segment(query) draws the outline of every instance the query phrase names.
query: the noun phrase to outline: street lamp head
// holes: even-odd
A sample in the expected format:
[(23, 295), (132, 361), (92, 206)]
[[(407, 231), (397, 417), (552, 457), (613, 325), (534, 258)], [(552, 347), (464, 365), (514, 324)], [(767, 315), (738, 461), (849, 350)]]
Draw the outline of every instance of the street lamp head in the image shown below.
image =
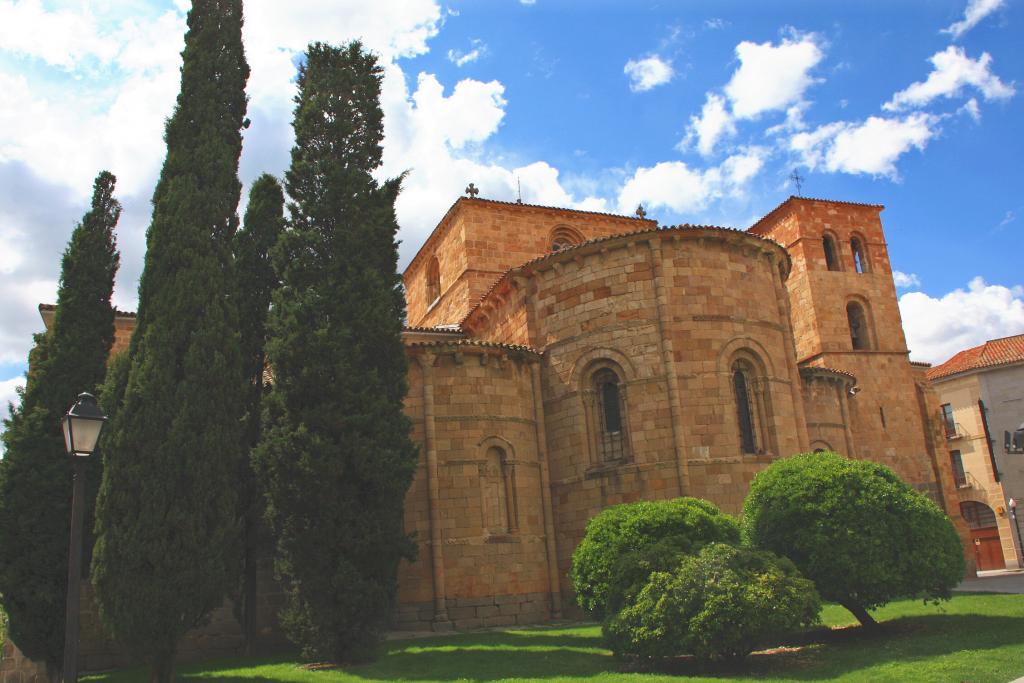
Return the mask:
[(95, 397), (88, 393), (83, 392), (78, 397), (78, 401), (72, 406), (62, 420), (66, 449), (69, 455), (81, 457), (89, 457), (95, 449), (104, 424), (107, 419), (98, 405)]
[(1008, 507), (1013, 511), (1015, 510), (1017, 506), (1017, 502), (1014, 498), (1010, 498), (1008, 501)]

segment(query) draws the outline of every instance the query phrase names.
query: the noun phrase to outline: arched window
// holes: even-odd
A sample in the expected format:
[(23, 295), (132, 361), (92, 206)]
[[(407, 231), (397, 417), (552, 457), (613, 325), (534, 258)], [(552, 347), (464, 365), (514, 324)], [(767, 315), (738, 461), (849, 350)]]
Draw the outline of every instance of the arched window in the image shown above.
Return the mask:
[(582, 242), (582, 236), (574, 230), (566, 226), (561, 226), (554, 229), (551, 234), (550, 243), (550, 250), (556, 252), (576, 245)]
[(851, 238), (851, 246), (856, 272), (861, 273), (865, 273), (870, 272), (870, 264), (867, 257), (867, 253), (864, 246), (863, 240), (859, 237), (855, 236)]
[(758, 453), (755, 418), (756, 410), (751, 391), (752, 368), (746, 361), (740, 360), (734, 364), (732, 378), (742, 452), (751, 454)]
[(426, 280), (426, 298), (430, 306), (439, 299), (441, 291), (440, 288), (440, 274), (439, 263), (437, 257), (432, 257), (427, 267)]
[(847, 306), (847, 314), (852, 346), (853, 350), (867, 350), (871, 348), (871, 336), (864, 308), (859, 302), (850, 302)]
[(829, 271), (837, 271), (841, 270), (837, 256), (835, 241), (831, 235), (825, 234), (823, 237), (823, 249), (827, 267)]
[(492, 535), (500, 535), (514, 532), (517, 528), (517, 502), (515, 488), (515, 476), (514, 467), (509, 463), (505, 449), (497, 446), (491, 446), (486, 451), (484, 464), (481, 470), (481, 490), (483, 510), (483, 525), (486, 532)]
[(979, 502), (967, 500), (960, 503), (961, 514), (971, 530), (998, 526), (994, 512), (989, 506)]
[(597, 439), (600, 458), (604, 462), (624, 459), (626, 455), (625, 442), (624, 405), (619, 376), (612, 369), (604, 367), (593, 374), (593, 387), (596, 397), (596, 407), (598, 432)]

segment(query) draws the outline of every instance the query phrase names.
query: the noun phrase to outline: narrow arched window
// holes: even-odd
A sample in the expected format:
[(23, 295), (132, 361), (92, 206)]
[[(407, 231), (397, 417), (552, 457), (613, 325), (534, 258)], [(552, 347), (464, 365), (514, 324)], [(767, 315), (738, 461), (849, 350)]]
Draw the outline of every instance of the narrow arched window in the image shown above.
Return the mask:
[(602, 461), (623, 459), (625, 455), (623, 409), (623, 400), (619, 377), (614, 371), (608, 368), (604, 368), (595, 373), (593, 381), (597, 400), (597, 415), (599, 424), (598, 443)]
[(856, 236), (851, 239), (851, 246), (856, 272), (861, 273), (870, 272), (870, 267), (862, 240)]
[(853, 350), (867, 350), (871, 348), (871, 339), (866, 316), (863, 306), (856, 302), (850, 302), (847, 306), (847, 314), (852, 346)]
[(426, 276), (426, 298), (429, 305), (435, 303), (440, 296), (440, 272), (438, 259), (434, 256), (428, 265)]
[(823, 249), (828, 271), (839, 271), (840, 269), (838, 260), (836, 254), (835, 242), (832, 236), (826, 234), (823, 237)]
[(733, 372), (733, 383), (741, 445), (743, 453), (757, 453), (757, 448), (751, 398), (749, 387), (748, 367), (744, 364), (737, 363)]
[(481, 479), (482, 487), (482, 501), (484, 512), (484, 528), (491, 535), (512, 533), (517, 527), (517, 508), (514, 467), (508, 462), (507, 454), (504, 449), (496, 446), (492, 446), (487, 450)]

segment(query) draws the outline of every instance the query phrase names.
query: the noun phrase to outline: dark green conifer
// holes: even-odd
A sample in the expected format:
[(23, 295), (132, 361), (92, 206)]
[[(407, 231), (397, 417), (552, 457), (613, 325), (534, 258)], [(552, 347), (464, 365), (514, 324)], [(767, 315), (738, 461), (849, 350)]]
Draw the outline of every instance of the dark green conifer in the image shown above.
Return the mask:
[(310, 656), (348, 661), (372, 657), (394, 601), (399, 560), (411, 557), (414, 547), (403, 528), (403, 502), (418, 459), (401, 406), (406, 393), (406, 359), (400, 336), (405, 307), (397, 269), (395, 201), (400, 188), (400, 177), (378, 184), (370, 174), (381, 164), (382, 115), (379, 100), (382, 70), (357, 41), (341, 48), (313, 43), (299, 72), (294, 125), (296, 141), (286, 179), (291, 227), (275, 247), (274, 260), (282, 281), (269, 318), (268, 360), (274, 376), (273, 388), (265, 403), (264, 435), (255, 462), (267, 494), (268, 520), (276, 539), (276, 565), (290, 594), (282, 617), (290, 636)]
[[(82, 391), (95, 393), (104, 376), (106, 362), (114, 337), (114, 312), (110, 301), (119, 260), (113, 233), (122, 208), (113, 195), (116, 179), (105, 170), (96, 177), (91, 208), (73, 232), (63, 257), (56, 312), (49, 332), (37, 335), (30, 358), (27, 382), (18, 407), (12, 409), (3, 438), (7, 455), (0, 461), (0, 588), (4, 609), (10, 617), (10, 637), (27, 656), (59, 669), (63, 656), (72, 463), (65, 450), (60, 421)], [(94, 479), (101, 466), (96, 455), (86, 462), (87, 475)]]
[(264, 551), (269, 542), (262, 519), (264, 509), (262, 493), (258, 491), (249, 455), (259, 441), (261, 429), (261, 404), (264, 391), (266, 324), (272, 293), (279, 283), (270, 259), (270, 251), (284, 229), (284, 194), (279, 182), (270, 174), (258, 177), (251, 187), (242, 229), (236, 233), (234, 241), (235, 264), (238, 288), (239, 325), (243, 373), (246, 383), (244, 426), (242, 447), (245, 454), (240, 465), (239, 480), (239, 506), (243, 529), (240, 610), (247, 650), (251, 655), (256, 633), (257, 589), (257, 571), (261, 562), (270, 555)]
[(246, 101), (244, 90), (249, 72), (241, 42), (242, 0), (195, 0), (187, 20), (180, 93), (165, 132), (168, 153), (153, 198), (154, 208), (140, 288), (137, 326), (129, 350), (130, 366), (123, 401), (112, 423), (98, 503), (93, 578), (104, 624), (131, 652), (152, 665), (154, 680), (169, 681), (178, 639), (220, 605), (235, 576), (235, 546), (238, 536), (235, 479), (241, 453), (241, 411), (243, 388), (231, 241), (238, 225), (236, 212), (240, 191), (237, 171)]

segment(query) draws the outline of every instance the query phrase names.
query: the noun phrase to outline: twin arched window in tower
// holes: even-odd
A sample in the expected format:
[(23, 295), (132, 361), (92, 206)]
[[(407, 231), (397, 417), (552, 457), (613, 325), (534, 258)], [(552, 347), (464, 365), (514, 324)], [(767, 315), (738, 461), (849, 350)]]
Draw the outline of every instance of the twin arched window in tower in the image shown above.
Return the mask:
[[(871, 273), (871, 266), (863, 237), (855, 233), (850, 239), (850, 245), (854, 268), (857, 273)], [(842, 271), (843, 267), (838, 248), (838, 242), (835, 236), (827, 232), (822, 235), (822, 246), (828, 271)]]

